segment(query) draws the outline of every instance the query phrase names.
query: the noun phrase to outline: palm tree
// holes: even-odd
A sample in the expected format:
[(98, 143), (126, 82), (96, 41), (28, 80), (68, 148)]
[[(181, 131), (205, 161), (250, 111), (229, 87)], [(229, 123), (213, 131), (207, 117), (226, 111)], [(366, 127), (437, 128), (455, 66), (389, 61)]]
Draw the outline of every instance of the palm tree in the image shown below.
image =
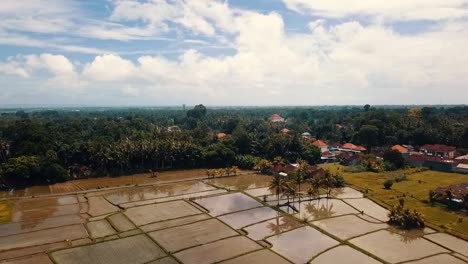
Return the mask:
[(285, 191), (287, 198), (287, 203), (289, 206), (290, 202), (289, 198), (292, 196), (293, 198), (293, 204), (294, 202), (294, 198), (297, 193), (296, 190), (294, 182), (292, 178), (290, 178), (286, 180), (283, 182), (284, 193)]
[(272, 163), (272, 164), (277, 166), (280, 165), (278, 166), (282, 166), (286, 165), (286, 161), (283, 157), (279, 156), (275, 157)]
[(298, 162), (299, 165), (293, 176), (296, 186), (298, 187), (297, 192), (299, 195), (299, 203), (300, 201), (301, 183), (303, 183), (305, 178), (308, 174), (310, 170), (310, 165), (306, 162), (308, 161), (300, 160)]
[(281, 175), (277, 174), (275, 174), (270, 185), (269, 189), (274, 191), (277, 196), (277, 204), (279, 207), (279, 198), (280, 194), (284, 192), (284, 182), (285, 182), (283, 177)]
[(335, 185), (336, 180), (334, 176), (329, 172), (328, 171), (323, 175), (322, 180), (322, 187), (326, 189), (327, 191), (327, 198), (329, 198), (331, 191), (331, 190)]
[(310, 181), (311, 188), (312, 193), (318, 195), (319, 201), (320, 199), (320, 188), (321, 188), (323, 184), (322, 183), (322, 177), (318, 175), (315, 175)]

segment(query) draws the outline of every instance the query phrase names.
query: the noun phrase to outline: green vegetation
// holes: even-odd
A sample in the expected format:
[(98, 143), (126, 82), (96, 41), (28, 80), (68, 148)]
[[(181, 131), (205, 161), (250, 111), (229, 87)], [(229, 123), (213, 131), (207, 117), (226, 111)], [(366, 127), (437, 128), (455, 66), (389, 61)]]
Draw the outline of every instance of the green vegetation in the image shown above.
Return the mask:
[[(109, 175), (114, 176), (154, 171), (199, 168), (226, 168), (234, 165), (251, 170), (260, 159), (274, 160), (279, 155), (288, 162), (296, 162), (301, 159), (313, 164), (320, 160), (320, 150), (311, 144), (311, 140), (302, 137), (302, 133), (308, 132), (314, 137), (333, 143), (349, 142), (366, 146), (370, 150), (383, 152), (394, 143), (420, 145), (433, 143), (454, 145), (463, 153), (468, 147), (468, 106), (439, 108), (435, 107), (412, 108), (402, 107), (320, 107), (208, 108), (199, 104), (187, 112), (181, 108), (90, 108), (51, 110), (3, 109), (0, 119), (0, 167), (1, 183), (13, 187), (60, 182), (76, 176), (96, 177)], [(365, 158), (366, 163), (362, 164), (366, 169), (377, 172), (385, 169), (398, 169), (401, 165), (401, 158), (388, 155), (385, 163), (370, 156)], [(267, 119), (274, 113), (281, 114), (288, 122), (271, 122)], [(217, 137), (218, 133), (224, 133), (225, 137)], [(288, 129), (287, 133), (282, 132), (284, 128)]]
[[(448, 173), (417, 169), (408, 169), (376, 173), (372, 172), (348, 172), (340, 165), (323, 165), (321, 166), (333, 172), (341, 172), (347, 183), (353, 187), (364, 192), (367, 197), (371, 199), (390, 210), (394, 206), (398, 205), (400, 198), (404, 198), (406, 207), (411, 210), (415, 210), (424, 216), (425, 223), (431, 227), (444, 230), (464, 238), (468, 240), (468, 220), (466, 220), (466, 213), (448, 210), (445, 205), (437, 204), (432, 205), (428, 198), (428, 193), (436, 188), (440, 186), (446, 186), (463, 183), (467, 181), (467, 175), (454, 173)], [(392, 189), (388, 190), (383, 188), (383, 183), (388, 180), (393, 180), (400, 175), (407, 175), (407, 180), (393, 183)], [(459, 221), (460, 218), (465, 219), (465, 221)]]
[(401, 198), (398, 205), (394, 206), (390, 211), (389, 216), (389, 223), (400, 227), (405, 229), (424, 228), (425, 226), (424, 219), (420, 213), (415, 210), (411, 210), (405, 207), (405, 200)]
[(383, 184), (384, 188), (388, 190), (391, 189), (391, 188), (393, 184), (393, 180), (390, 179), (386, 180)]
[(0, 224), (2, 224), (9, 223), (11, 219), (11, 211), (13, 207), (13, 201), (9, 200), (0, 200)]
[(385, 165), (385, 169), (387, 170), (391, 170), (402, 169), (406, 166), (406, 161), (400, 152), (396, 150), (387, 150), (384, 154), (383, 158), (384, 158)]
[(281, 194), (287, 195), (288, 203), (291, 196), (294, 202), (296, 195), (300, 201), (302, 195), (304, 195), (302, 186), (306, 185), (308, 198), (317, 197), (321, 192), (321, 188), (327, 195), (329, 197), (333, 188), (339, 188), (345, 186), (345, 181), (343, 177), (337, 174), (334, 174), (328, 171), (321, 173), (317, 171), (313, 173), (311, 173), (309, 164), (303, 160), (298, 160), (298, 168), (293, 172), (289, 173), (287, 177), (281, 175), (277, 173), (274, 173), (270, 188), (277, 196), (279, 206), (279, 198)]
[(238, 174), (239, 172), (239, 170), (237, 166), (232, 166), (232, 167), (221, 169), (208, 169), (206, 172), (206, 176), (207, 174), (208, 178), (213, 177), (232, 176), (234, 176)]

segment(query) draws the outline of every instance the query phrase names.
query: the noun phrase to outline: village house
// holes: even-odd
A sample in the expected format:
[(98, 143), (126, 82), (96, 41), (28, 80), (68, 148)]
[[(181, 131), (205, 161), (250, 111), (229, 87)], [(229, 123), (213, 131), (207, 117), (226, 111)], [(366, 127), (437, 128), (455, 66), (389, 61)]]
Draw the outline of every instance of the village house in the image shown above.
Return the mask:
[(359, 153), (367, 151), (367, 149), (361, 146), (352, 144), (353, 143), (346, 143), (342, 145), (341, 145), (339, 149), (340, 151), (356, 153)]
[(285, 119), (278, 114), (275, 114), (271, 115), (270, 119), (269, 117), (270, 122), (276, 123), (279, 122), (285, 122)]
[(439, 144), (434, 144), (436, 145), (425, 145), (419, 149), (422, 152), (428, 156), (433, 156), (438, 157), (449, 158), (453, 159), (455, 155), (455, 152), (456, 148), (452, 146), (443, 145)]
[(409, 159), (410, 153), (408, 149), (400, 145), (395, 145), (390, 148), (393, 150), (395, 150), (400, 152), (404, 158)]
[(316, 140), (311, 144), (317, 147), (321, 150), (321, 153), (323, 153), (328, 151), (328, 145), (324, 142), (321, 140)]
[(456, 203), (461, 205), (464, 200), (465, 195), (468, 194), (468, 184), (466, 183), (456, 185), (452, 185), (448, 187), (440, 187), (436, 188), (434, 192), (442, 199), (438, 201), (444, 203), (448, 202), (448, 199), (447, 194), (450, 193), (452, 202), (456, 202)]
[(454, 171), (454, 167), (457, 165), (454, 161), (454, 159), (440, 157), (436, 156), (416, 155), (411, 155), (409, 158), (409, 162), (411, 167), (424, 167), (428, 168), (432, 170), (448, 172), (450, 172)]

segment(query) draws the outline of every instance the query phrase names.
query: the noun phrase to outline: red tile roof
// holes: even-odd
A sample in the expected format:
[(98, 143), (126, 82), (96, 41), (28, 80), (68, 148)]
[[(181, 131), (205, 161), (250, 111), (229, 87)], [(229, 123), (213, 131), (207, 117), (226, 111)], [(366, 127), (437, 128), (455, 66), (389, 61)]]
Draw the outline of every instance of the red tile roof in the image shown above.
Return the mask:
[(282, 119), (282, 117), (278, 114), (274, 114), (272, 115), (271, 115), (270, 119), (275, 120)]
[(346, 143), (341, 146), (341, 148), (346, 149), (354, 150), (359, 151), (366, 151), (367, 149), (361, 146), (355, 145), (351, 143)]
[(443, 152), (451, 152), (456, 150), (456, 147), (446, 145), (436, 144), (434, 145), (425, 145), (420, 149), (430, 151)]
[(400, 152), (401, 153), (407, 153), (408, 151), (409, 150), (404, 147), (400, 145), (395, 145), (390, 149), (395, 150), (396, 150)]
[(280, 131), (283, 133), (288, 133), (290, 130), (286, 128), (284, 128)]
[(351, 143), (345, 143), (347, 144), (343, 144), (341, 147), (341, 148), (346, 149), (355, 149), (357, 146)]
[(220, 139), (226, 137), (226, 134), (221, 132), (217, 134), (217, 137)]
[(324, 147), (328, 145), (324, 142), (320, 140), (317, 140), (312, 143), (312, 144), (318, 147)]

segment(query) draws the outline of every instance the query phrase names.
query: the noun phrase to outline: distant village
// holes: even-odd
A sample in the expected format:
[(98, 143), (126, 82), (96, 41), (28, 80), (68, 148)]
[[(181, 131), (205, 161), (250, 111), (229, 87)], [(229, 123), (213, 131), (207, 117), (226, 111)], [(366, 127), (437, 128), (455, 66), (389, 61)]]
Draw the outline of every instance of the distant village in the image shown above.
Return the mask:
[[(417, 146), (405, 145), (395, 145), (390, 148), (393, 150), (399, 151), (407, 161), (410, 167), (425, 167), (432, 170), (448, 172), (468, 173), (468, 155), (457, 155), (456, 147), (438, 144), (432, 145)], [(374, 150), (368, 151), (365, 147), (349, 143), (342, 144), (330, 142), (324, 140), (318, 139), (310, 133), (306, 131), (301, 134), (304, 139), (311, 140), (312, 144), (321, 149), (321, 163), (339, 163), (350, 166), (357, 165), (360, 161), (361, 157), (359, 153), (371, 154), (375, 155), (377, 159), (383, 159), (384, 152), (380, 150)], [(282, 123), (287, 121), (284, 118), (277, 114), (273, 114), (269, 120), (274, 123)], [(288, 133), (290, 129), (283, 128), (280, 133)], [(342, 125), (336, 124), (337, 128)]]

